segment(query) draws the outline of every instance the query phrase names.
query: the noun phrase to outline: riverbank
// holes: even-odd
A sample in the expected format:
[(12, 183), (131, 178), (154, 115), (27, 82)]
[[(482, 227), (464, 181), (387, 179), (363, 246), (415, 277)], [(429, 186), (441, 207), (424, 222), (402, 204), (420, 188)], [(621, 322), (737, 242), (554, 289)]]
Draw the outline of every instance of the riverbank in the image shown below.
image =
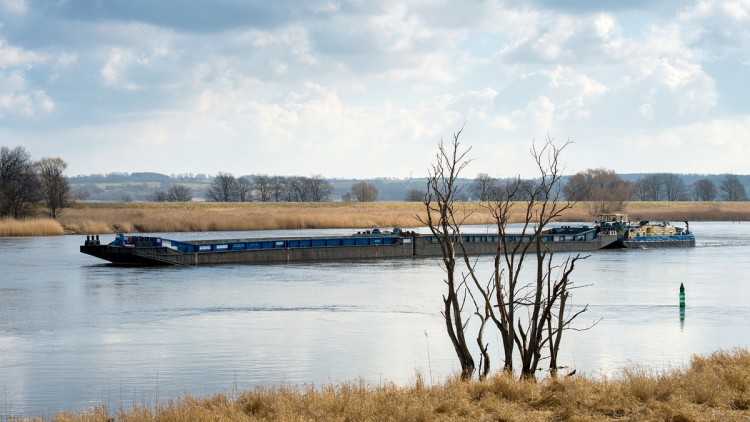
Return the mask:
[[(169, 203), (81, 203), (64, 211), (57, 220), (47, 219), (19, 220), (0, 219), (0, 236), (20, 236), (74, 234), (88, 234), (174, 232), (238, 231), (299, 229), (396, 227), (414, 227), (418, 225), (415, 215), (425, 215), (424, 204), (413, 202), (332, 203), (211, 203), (207, 202)], [(750, 202), (629, 202), (623, 212), (628, 213), (632, 220), (679, 221), (750, 221)], [(459, 208), (468, 215), (466, 224), (485, 224), (493, 222), (486, 209), (476, 202), (458, 203)], [(566, 212), (559, 221), (594, 221), (594, 204), (582, 202)], [(522, 222), (523, 204), (519, 204), (510, 222)]]
[(77, 421), (81, 422), (114, 420), (143, 421), (206, 420), (255, 421), (323, 420), (330, 421), (366, 420), (425, 421), (502, 420), (527, 421), (570, 420), (600, 421), (615, 420), (664, 421), (734, 421), (747, 420), (750, 409), (750, 352), (744, 348), (730, 351), (718, 351), (708, 356), (695, 356), (687, 367), (657, 374), (648, 370), (635, 368), (627, 370), (617, 379), (597, 379), (579, 375), (563, 377), (558, 380), (545, 379), (539, 382), (518, 381), (508, 376), (496, 375), (485, 381), (460, 382), (454, 379), (432, 387), (419, 375), (409, 386), (403, 387), (384, 382), (374, 386), (368, 385), (363, 381), (316, 387), (299, 387), (284, 385), (241, 392), (220, 394), (203, 398), (186, 395), (161, 404), (157, 407), (143, 406), (125, 411), (115, 411), (101, 407), (82, 413), (60, 413), (52, 419), (59, 422)]

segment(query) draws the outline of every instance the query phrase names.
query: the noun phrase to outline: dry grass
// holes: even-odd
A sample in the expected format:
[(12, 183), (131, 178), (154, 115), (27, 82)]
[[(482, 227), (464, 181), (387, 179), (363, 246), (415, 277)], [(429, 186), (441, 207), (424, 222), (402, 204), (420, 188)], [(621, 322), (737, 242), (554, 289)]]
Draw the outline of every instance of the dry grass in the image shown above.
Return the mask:
[(57, 221), (50, 219), (41, 219), (37, 218), (31, 219), (17, 220), (9, 218), (0, 219), (0, 236), (6, 237), (15, 236), (43, 236), (60, 235), (64, 234), (63, 227)]
[(362, 420), (385, 421), (599, 421), (616, 420), (641, 421), (750, 421), (750, 353), (745, 348), (731, 351), (720, 351), (704, 357), (694, 357), (688, 368), (672, 370), (660, 375), (639, 368), (627, 371), (618, 379), (595, 379), (583, 376), (568, 377), (557, 380), (546, 379), (537, 383), (525, 381), (521, 382), (504, 375), (497, 375), (485, 381), (461, 382), (453, 379), (436, 386), (427, 386), (419, 375), (409, 386), (401, 387), (391, 383), (368, 385), (363, 381), (345, 383), (314, 388), (283, 385), (232, 394), (224, 393), (202, 398), (185, 395), (154, 408), (144, 406), (122, 412), (111, 412), (102, 406), (82, 414), (62, 413), (55, 416), (56, 421), (200, 421), (358, 421)]
[[(63, 213), (58, 220), (67, 233), (88, 234), (99, 234), (121, 232), (135, 233), (164, 232), (245, 231), (258, 230), (336, 228), (409, 227), (419, 226), (415, 215), (426, 216), (422, 203), (395, 202), (351, 203), (191, 203), (81, 203)], [(630, 202), (624, 210), (635, 220), (701, 221), (750, 221), (750, 202)], [(493, 222), (487, 211), (478, 202), (458, 203), (459, 212), (467, 214), (466, 224), (484, 224)], [(590, 213), (591, 204), (581, 202), (564, 214), (560, 221), (594, 221), (594, 216)], [(524, 204), (518, 204), (510, 222), (522, 222)]]
[[(68, 229), (77, 233), (87, 234), (123, 231), (131, 232), (232, 231), (290, 229), (400, 227), (413, 227), (418, 225), (415, 215), (425, 216), (424, 206), (419, 203), (395, 202), (367, 203), (157, 203), (87, 204), (75, 209), (67, 210), (61, 219), (62, 224)], [(638, 202), (629, 204), (627, 210), (637, 219), (696, 221), (746, 220), (750, 219), (750, 203), (699, 203), (695, 202), (669, 203)], [(487, 210), (478, 203), (459, 203), (459, 211), (468, 215), (467, 224), (484, 224), (493, 222)], [(589, 204), (581, 203), (564, 214), (562, 221), (591, 221), (595, 218), (589, 211)], [(523, 221), (523, 204), (518, 204), (511, 222)], [(88, 229), (94, 221), (108, 226), (109, 230), (98, 227)]]
[(629, 202), (624, 212), (628, 213), (632, 220), (671, 221), (750, 221), (750, 202)]

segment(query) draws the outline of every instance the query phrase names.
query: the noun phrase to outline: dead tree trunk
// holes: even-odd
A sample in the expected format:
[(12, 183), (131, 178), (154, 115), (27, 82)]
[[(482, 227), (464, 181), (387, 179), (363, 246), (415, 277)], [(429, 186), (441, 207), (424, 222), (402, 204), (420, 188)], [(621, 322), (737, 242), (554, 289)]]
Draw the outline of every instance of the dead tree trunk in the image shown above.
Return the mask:
[[(497, 250), (494, 260), (492, 318), (501, 336), (505, 371), (510, 372), (514, 370), (514, 357), (516, 353), (520, 360), (520, 376), (524, 379), (534, 379), (544, 351), (549, 347), (552, 354), (548, 357), (556, 362), (562, 332), (580, 312), (572, 315), (566, 314), (565, 306), (568, 296), (569, 275), (578, 256), (574, 258), (561, 279), (553, 277), (552, 255), (541, 237), (548, 224), (574, 205), (572, 201), (561, 201), (560, 181), (562, 174), (558, 159), (560, 153), (568, 143), (559, 148), (549, 138), (540, 150), (533, 146), (531, 152), (540, 173), (539, 177), (533, 185), (521, 183), (520, 179), (508, 184), (503, 198), (488, 203), (488, 208), (495, 221), (499, 236)], [(520, 205), (525, 207), (524, 219), (519, 230), (509, 234), (508, 226), (511, 208)], [(527, 256), (536, 258), (532, 279), (523, 281), (529, 275), (522, 272)], [(522, 240), (510, 243), (511, 236)], [(551, 327), (554, 317), (556, 322), (556, 328)]]
[(475, 369), (475, 363), (467, 342), (465, 333), (467, 321), (464, 321), (463, 310), (467, 294), (465, 280), (456, 281), (456, 263), (455, 238), (460, 235), (460, 225), (462, 221), (457, 221), (454, 206), (454, 201), (461, 188), (456, 183), (459, 173), (469, 162), (464, 159), (469, 150), (459, 152), (461, 130), (454, 135), (452, 144), (447, 151), (441, 140), (435, 163), (430, 171), (424, 203), (427, 213), (425, 218), (417, 216), (418, 220), (429, 227), (433, 235), (440, 245), (442, 252), (442, 261), (446, 275), (446, 293), (443, 297), (444, 308), (443, 313), (448, 335), (453, 345), (461, 367), (461, 378), (467, 380), (471, 378)]

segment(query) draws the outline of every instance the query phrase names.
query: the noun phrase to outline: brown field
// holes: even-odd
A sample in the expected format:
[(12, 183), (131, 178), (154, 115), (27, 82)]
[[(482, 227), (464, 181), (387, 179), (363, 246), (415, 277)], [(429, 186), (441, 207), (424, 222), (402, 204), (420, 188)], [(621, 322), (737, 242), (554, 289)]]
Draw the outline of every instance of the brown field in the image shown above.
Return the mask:
[[(57, 221), (48, 220), (48, 230), (42, 229), (42, 219), (16, 221), (10, 220), (0, 220), (0, 236), (50, 235), (63, 234), (57, 226), (61, 226), (65, 233), (78, 234), (102, 234), (120, 232), (134, 233), (163, 232), (243, 231), (256, 230), (334, 228), (409, 227), (419, 226), (414, 215), (426, 213), (421, 203), (395, 202), (347, 203), (155, 203), (82, 203), (64, 211)], [(624, 211), (634, 220), (705, 221), (750, 221), (750, 202), (629, 202)], [(468, 215), (467, 224), (482, 224), (492, 222), (486, 210), (477, 202), (459, 203), (459, 209)], [(593, 204), (582, 202), (564, 214), (560, 221), (593, 221)], [(522, 221), (523, 204), (518, 204), (514, 222)]]
[(731, 351), (719, 351), (704, 357), (695, 356), (689, 366), (659, 374), (643, 369), (629, 369), (616, 379), (576, 375), (555, 380), (547, 378), (538, 382), (522, 381), (499, 374), (484, 381), (462, 382), (455, 379), (437, 385), (430, 385), (418, 374), (410, 385), (402, 387), (386, 382), (371, 386), (362, 381), (334, 385), (297, 387), (285, 385), (242, 392), (224, 393), (202, 398), (185, 395), (155, 407), (145, 405), (126, 411), (114, 411), (101, 407), (82, 413), (59, 413), (52, 419), (60, 422), (77, 421), (260, 421), (555, 421), (746, 421), (750, 419), (750, 353), (745, 348)]

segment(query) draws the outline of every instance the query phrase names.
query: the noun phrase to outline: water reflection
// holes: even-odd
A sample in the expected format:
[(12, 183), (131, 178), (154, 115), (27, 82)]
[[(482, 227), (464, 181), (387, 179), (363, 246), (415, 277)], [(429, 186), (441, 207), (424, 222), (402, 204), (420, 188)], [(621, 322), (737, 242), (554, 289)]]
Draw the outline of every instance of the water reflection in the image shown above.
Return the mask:
[[(388, 380), (408, 384), (418, 370), (438, 382), (458, 369), (440, 314), (444, 275), (434, 259), (408, 259), (356, 262), (199, 267), (123, 268), (109, 266), (77, 251), (85, 236), (0, 239), (0, 383), (9, 405), (0, 410), (0, 420), (13, 415), (36, 415), (64, 409), (79, 409), (105, 401), (113, 408), (146, 402), (174, 397), (186, 391), (199, 395), (282, 382), (320, 384), (363, 377), (370, 384)], [(663, 369), (687, 363), (692, 353), (707, 353), (722, 347), (747, 346), (750, 284), (744, 282), (750, 266), (746, 257), (750, 240), (750, 226), (727, 223), (693, 223), (699, 244), (691, 249), (598, 252), (578, 264), (573, 276), (577, 285), (588, 285), (572, 295), (573, 306), (589, 305), (589, 310), (580, 317), (580, 327), (598, 323), (585, 332), (570, 331), (563, 339), (560, 362), (585, 374), (615, 374), (624, 366), (638, 364)], [(689, 292), (691, 320), (685, 324), (685, 308), (680, 308), (680, 325), (674, 323), (677, 287), (682, 282)], [(490, 274), (489, 258), (479, 261), (481, 274)], [(497, 336), (488, 335), (492, 351), (498, 351)], [(175, 234), (174, 238), (187, 238), (190, 234)], [(201, 234), (215, 239), (223, 234)], [(347, 231), (324, 231), (338, 235)]]

